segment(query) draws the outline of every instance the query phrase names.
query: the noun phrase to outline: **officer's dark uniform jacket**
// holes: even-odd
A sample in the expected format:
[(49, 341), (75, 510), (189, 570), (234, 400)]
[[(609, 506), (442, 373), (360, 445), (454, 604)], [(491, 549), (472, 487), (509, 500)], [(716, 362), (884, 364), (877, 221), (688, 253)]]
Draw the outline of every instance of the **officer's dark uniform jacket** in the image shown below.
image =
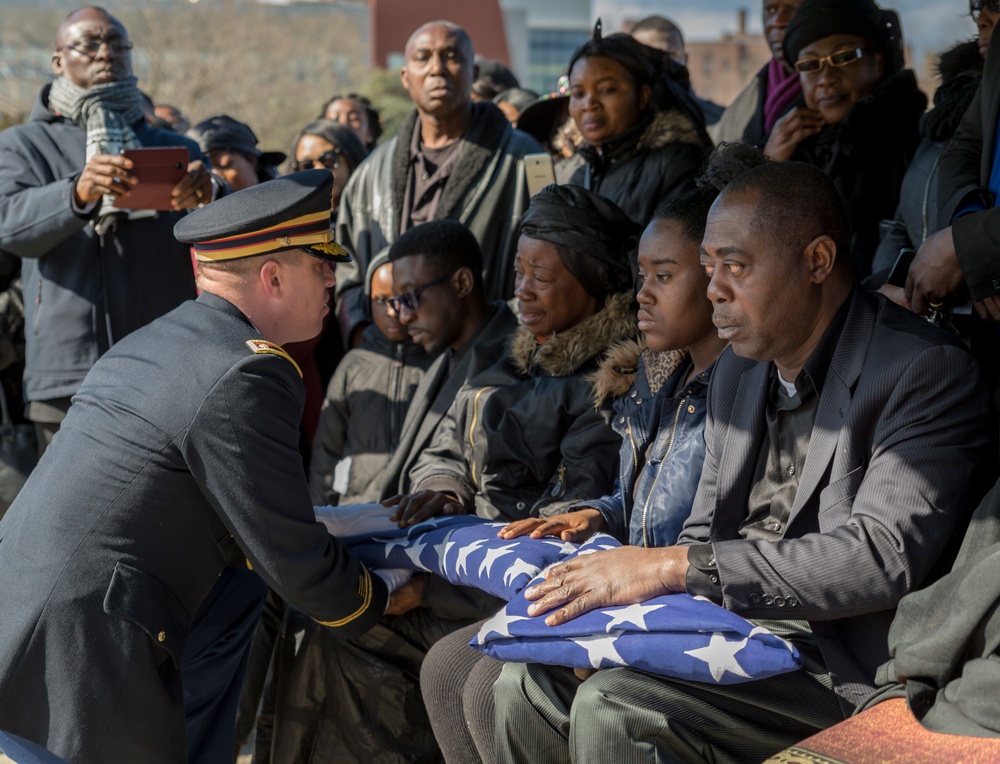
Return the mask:
[(179, 665), (192, 615), (226, 564), (243, 564), (242, 557), (284, 598), (347, 637), (362, 634), (382, 615), (387, 596), (384, 584), (361, 566), (315, 521), (297, 446), (303, 391), (297, 367), (277, 349), (253, 343), (261, 335), (234, 305), (207, 292), (116, 344), (94, 367), (77, 395), (61, 430), (0, 526), (0, 727), (42, 744), (76, 764), (183, 762), (186, 756)]
[[(0, 248), (23, 259), (22, 273), (26, 312), (26, 352), (25, 391), (27, 400), (46, 400), (72, 396), (96, 360), (112, 343), (196, 296), (188, 246), (175, 241), (171, 231), (184, 212), (164, 212), (135, 220), (120, 219), (106, 235), (98, 236), (90, 222), (99, 209), (95, 207), (87, 217), (72, 211), (72, 189), (85, 164), (86, 130), (46, 108), (49, 86), (44, 87), (28, 122), (0, 132)], [(193, 159), (203, 158), (195, 142), (166, 130), (155, 129), (142, 122), (134, 126), (137, 138), (144, 147), (185, 146)]]
[(579, 502), (570, 509), (594, 508), (601, 512), (609, 533), (634, 546), (662, 547), (674, 544), (691, 509), (701, 474), (705, 453), (704, 431), (706, 415), (708, 386), (713, 366), (686, 382), (691, 366), (689, 354), (679, 351), (654, 352), (634, 341), (620, 344), (608, 352), (595, 379), (598, 397), (615, 396), (613, 427), (622, 440), (619, 455), (619, 473), (612, 492), (601, 498)]

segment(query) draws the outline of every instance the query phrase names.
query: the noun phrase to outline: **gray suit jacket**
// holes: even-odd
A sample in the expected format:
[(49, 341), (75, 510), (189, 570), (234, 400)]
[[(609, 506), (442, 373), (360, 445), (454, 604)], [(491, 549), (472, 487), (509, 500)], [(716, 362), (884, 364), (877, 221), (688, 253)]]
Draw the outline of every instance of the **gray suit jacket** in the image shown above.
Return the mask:
[(719, 360), (709, 395), (705, 464), (694, 507), (678, 543), (712, 542), (726, 608), (750, 618), (808, 619), (845, 709), (855, 707), (873, 688), (876, 668), (887, 659), (887, 634), (898, 600), (924, 582), (995, 477), (996, 461), (987, 394), (976, 362), (952, 336), (883, 299), (857, 289), (824, 383), (803, 474), (783, 540), (774, 542), (740, 539), (738, 529), (747, 515), (756, 464), (766, 432), (765, 414), (770, 365), (738, 357), (729, 349)]

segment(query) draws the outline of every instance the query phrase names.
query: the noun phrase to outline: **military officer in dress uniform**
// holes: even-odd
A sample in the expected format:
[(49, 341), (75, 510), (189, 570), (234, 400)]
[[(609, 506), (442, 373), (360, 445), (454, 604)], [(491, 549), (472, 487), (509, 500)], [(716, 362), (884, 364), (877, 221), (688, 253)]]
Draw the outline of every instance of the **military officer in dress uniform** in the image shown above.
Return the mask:
[(121, 340), (95, 364), (76, 396), (59, 433), (0, 525), (0, 728), (35, 742), (77, 764), (185, 762), (185, 732), (179, 665), (192, 616), (226, 565), (251, 565), (282, 597), (347, 638), (362, 634), (382, 616), (387, 600), (386, 584), (360, 564), (315, 520), (298, 449), (298, 424), (304, 399), (300, 372), (280, 345), (314, 337), (321, 329), (333, 276), (330, 263), (348, 259), (331, 237), (330, 220), (332, 175), (324, 169), (298, 173), (233, 194), (187, 216), (174, 230), (178, 239), (194, 245), (202, 295)]

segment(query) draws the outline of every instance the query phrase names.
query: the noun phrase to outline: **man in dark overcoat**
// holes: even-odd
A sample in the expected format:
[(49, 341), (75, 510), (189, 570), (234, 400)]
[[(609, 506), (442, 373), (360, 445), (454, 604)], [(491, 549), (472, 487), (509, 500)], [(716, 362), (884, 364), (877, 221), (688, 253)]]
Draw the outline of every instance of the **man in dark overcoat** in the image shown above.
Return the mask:
[(249, 565), (281, 596), (345, 637), (362, 634), (382, 616), (388, 595), (384, 582), (361, 565), (315, 519), (297, 446), (303, 391), (299, 369), (280, 345), (317, 335), (327, 310), (327, 289), (335, 283), (330, 264), (344, 257), (330, 230), (332, 175), (314, 169), (247, 189), (191, 214), (174, 229), (178, 239), (194, 245), (202, 295), (120, 341), (97, 362), (82, 385), (58, 434), (0, 526), (0, 728), (38, 743), (77, 764), (184, 762), (186, 757), (180, 662), (192, 616), (226, 565)]

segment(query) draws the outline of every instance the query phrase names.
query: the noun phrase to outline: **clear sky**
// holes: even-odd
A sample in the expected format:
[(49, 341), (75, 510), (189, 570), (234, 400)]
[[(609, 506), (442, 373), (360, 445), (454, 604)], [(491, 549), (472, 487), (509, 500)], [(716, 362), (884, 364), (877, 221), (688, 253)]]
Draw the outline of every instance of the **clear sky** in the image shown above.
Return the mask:
[[(670, 17), (680, 25), (688, 39), (702, 40), (717, 38), (721, 33), (736, 31), (737, 8), (748, 8), (748, 31), (760, 33), (761, 27), (761, 0), (594, 0), (594, 14), (602, 17), (606, 28), (619, 29), (623, 17), (634, 18), (655, 14)], [(895, 3), (879, 2), (881, 6), (895, 8), (901, 16), (904, 34), (916, 62), (922, 61), (925, 55), (946, 49), (956, 42), (974, 37), (975, 29), (968, 12), (968, 0), (899, 0)]]

